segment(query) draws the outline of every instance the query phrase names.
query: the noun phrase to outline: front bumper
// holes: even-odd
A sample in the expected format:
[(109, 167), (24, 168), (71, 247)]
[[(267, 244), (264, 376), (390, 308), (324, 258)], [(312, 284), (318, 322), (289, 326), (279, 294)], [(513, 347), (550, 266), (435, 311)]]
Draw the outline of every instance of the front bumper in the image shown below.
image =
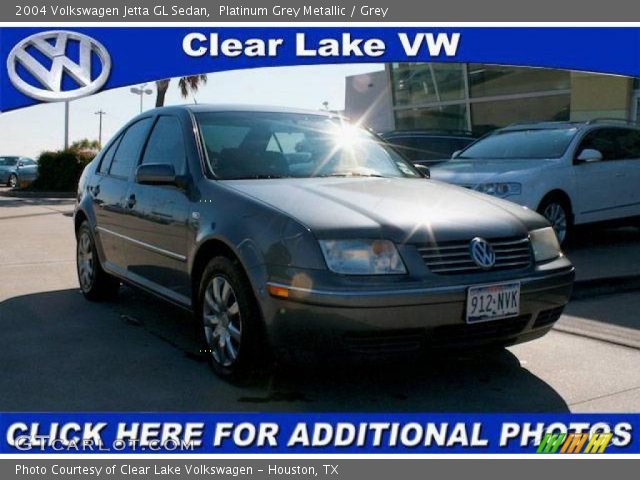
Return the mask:
[[(270, 341), (275, 350), (297, 350), (323, 352), (327, 350), (344, 350), (361, 354), (392, 353), (450, 347), (469, 347), (495, 344), (509, 345), (540, 337), (549, 331), (570, 299), (575, 274), (573, 266), (567, 261), (559, 268), (510, 278), (521, 282), (520, 313), (518, 317), (471, 324), (465, 323), (466, 293), (474, 283), (433, 287), (412, 288), (333, 290), (294, 287), (288, 286), (290, 296), (286, 299), (270, 297), (260, 299)], [(494, 283), (481, 281), (474, 284)]]

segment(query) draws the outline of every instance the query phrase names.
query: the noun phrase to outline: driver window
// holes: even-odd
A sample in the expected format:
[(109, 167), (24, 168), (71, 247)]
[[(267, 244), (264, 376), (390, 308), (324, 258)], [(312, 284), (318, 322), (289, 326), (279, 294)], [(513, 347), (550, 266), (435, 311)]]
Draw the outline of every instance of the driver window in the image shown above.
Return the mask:
[(582, 141), (580, 148), (578, 150), (578, 156), (584, 149), (594, 149), (599, 151), (602, 155), (604, 161), (610, 160), (614, 160), (618, 158), (617, 152), (618, 148), (617, 143), (617, 129), (598, 129), (588, 133)]
[(182, 128), (178, 118), (169, 116), (160, 116), (154, 126), (145, 150), (142, 161), (143, 164), (154, 163), (169, 164), (174, 167), (174, 172), (178, 175), (184, 174), (186, 156), (186, 152)]

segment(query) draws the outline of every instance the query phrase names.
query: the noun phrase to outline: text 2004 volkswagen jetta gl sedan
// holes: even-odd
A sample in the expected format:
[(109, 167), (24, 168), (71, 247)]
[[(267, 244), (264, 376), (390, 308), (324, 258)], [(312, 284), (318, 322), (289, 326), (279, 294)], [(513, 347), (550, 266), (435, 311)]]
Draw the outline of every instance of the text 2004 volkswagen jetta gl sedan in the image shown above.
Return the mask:
[(560, 250), (554, 231), (543, 217), (518, 205), (430, 180), (374, 136), (329, 114), (268, 108), (186, 106), (151, 110), (129, 122), (82, 173), (75, 216), (79, 282), (86, 297), (94, 301), (114, 294), (123, 280), (193, 311), (201, 323), (202, 340), (213, 367), (220, 375), (239, 376), (262, 359), (267, 345), (274, 351), (301, 349), (305, 351), (347, 350), (363, 355), (449, 346), (506, 345), (539, 337), (550, 329), (569, 299), (575, 270)]

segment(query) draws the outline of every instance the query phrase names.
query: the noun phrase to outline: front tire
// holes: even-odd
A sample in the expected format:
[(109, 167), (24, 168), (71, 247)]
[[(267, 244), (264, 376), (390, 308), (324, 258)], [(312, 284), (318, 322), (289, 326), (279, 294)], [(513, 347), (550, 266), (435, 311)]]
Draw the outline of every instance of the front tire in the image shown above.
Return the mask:
[(77, 238), (77, 270), (80, 287), (83, 294), (89, 301), (101, 301), (114, 298), (117, 294), (120, 284), (119, 280), (105, 272), (102, 267), (99, 260), (93, 235), (90, 227), (87, 221), (84, 221), (78, 229)]
[(198, 301), (197, 308), (202, 347), (214, 372), (224, 378), (235, 381), (246, 379), (257, 368), (259, 360), (264, 360), (264, 351), (261, 332), (260, 312), (248, 279), (238, 264), (226, 257), (218, 256), (209, 261), (202, 275), (198, 292)]
[(16, 188), (18, 185), (18, 178), (16, 174), (12, 173), (9, 177), (7, 184), (8, 186), (12, 188)]
[(557, 197), (551, 197), (544, 200), (540, 205), (537, 211), (549, 221), (555, 232), (561, 245), (566, 246), (572, 233), (572, 216), (570, 208), (565, 200)]

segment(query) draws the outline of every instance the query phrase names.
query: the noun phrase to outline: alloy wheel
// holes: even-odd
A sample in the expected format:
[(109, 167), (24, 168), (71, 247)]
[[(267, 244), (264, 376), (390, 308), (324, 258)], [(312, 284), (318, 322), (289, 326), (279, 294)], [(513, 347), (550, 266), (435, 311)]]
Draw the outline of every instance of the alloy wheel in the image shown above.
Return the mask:
[(229, 367), (237, 361), (240, 349), (242, 336), (242, 319), (238, 300), (234, 290), (229, 281), (224, 276), (214, 276), (206, 287), (203, 305), (203, 322), (205, 338), (211, 354), (215, 362), (224, 367)]
[(17, 176), (14, 174), (12, 174), (9, 179), (9, 185), (12, 189), (13, 188), (17, 187), (18, 181)]
[(78, 271), (78, 275), (81, 288), (85, 291), (88, 291), (91, 287), (94, 281), (95, 271), (94, 256), (92, 242), (88, 232), (82, 231), (78, 240), (77, 259)]
[(565, 240), (567, 232), (567, 215), (564, 208), (561, 204), (554, 202), (550, 202), (545, 208), (542, 215), (550, 222), (555, 231), (559, 241), (561, 243)]

